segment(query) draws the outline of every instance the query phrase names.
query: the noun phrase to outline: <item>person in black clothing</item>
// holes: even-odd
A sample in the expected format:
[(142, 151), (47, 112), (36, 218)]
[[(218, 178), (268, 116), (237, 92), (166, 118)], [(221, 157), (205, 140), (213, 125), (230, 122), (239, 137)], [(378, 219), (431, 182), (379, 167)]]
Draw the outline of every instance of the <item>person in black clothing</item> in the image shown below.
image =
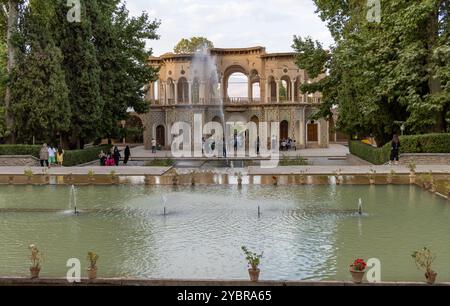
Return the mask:
[(119, 164), (121, 156), (120, 152), (117, 146), (114, 149), (113, 154), (113, 158), (116, 166), (119, 166)]
[(399, 156), (400, 148), (401, 144), (400, 143), (399, 137), (395, 134), (393, 137), (393, 139), (391, 145), (392, 148), (391, 153), (390, 163), (391, 165), (394, 160), (397, 165), (399, 161)]
[(257, 147), (256, 150), (257, 148), (257, 154), (259, 157), (260, 153), (260, 138), (261, 137), (257, 136), (257, 145), (256, 143)]
[(131, 156), (131, 154), (130, 147), (127, 145), (124, 152), (124, 165), (126, 166)]

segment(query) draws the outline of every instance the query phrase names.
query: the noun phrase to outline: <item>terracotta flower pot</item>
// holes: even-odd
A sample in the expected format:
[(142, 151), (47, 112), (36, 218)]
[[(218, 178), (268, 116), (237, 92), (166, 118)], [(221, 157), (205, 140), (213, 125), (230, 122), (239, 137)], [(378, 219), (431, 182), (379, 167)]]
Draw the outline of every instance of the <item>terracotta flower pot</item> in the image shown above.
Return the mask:
[(251, 281), (253, 282), (257, 282), (259, 281), (260, 273), (260, 269), (253, 269), (253, 268), (248, 270), (250, 278)]
[(431, 285), (435, 284), (437, 276), (437, 273), (435, 272), (429, 272), (431, 273), (426, 273), (425, 276), (427, 280), (427, 283)]
[(351, 268), (350, 271), (350, 272), (352, 276), (353, 282), (356, 284), (361, 284), (363, 281), (364, 276), (366, 272), (364, 271), (357, 271)]
[(91, 280), (96, 279), (97, 277), (97, 268), (94, 269), (90, 268), (87, 270), (88, 274), (88, 278)]
[(30, 269), (31, 279), (35, 279), (39, 278), (40, 270), (42, 270), (38, 267), (30, 267)]

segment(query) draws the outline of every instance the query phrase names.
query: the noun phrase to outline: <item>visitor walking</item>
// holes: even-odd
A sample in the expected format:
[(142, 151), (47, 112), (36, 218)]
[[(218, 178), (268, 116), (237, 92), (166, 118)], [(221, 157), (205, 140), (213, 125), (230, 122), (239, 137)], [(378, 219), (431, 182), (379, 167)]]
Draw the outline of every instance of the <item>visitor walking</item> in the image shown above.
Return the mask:
[(124, 165), (126, 166), (131, 156), (131, 154), (130, 147), (127, 145), (124, 152)]
[(43, 144), (43, 145), (40, 150), (39, 159), (40, 157), (40, 163), (41, 167), (44, 167), (44, 165), (47, 167), (49, 167), (49, 153), (47, 144)]
[(391, 165), (394, 161), (396, 165), (397, 165), (399, 161), (400, 146), (401, 146), (399, 137), (395, 134), (393, 137), (393, 139), (391, 145), (391, 154), (390, 163)]
[(155, 139), (152, 139), (151, 143), (152, 149), (152, 153), (155, 154), (156, 152), (156, 147), (157, 143)]
[(100, 165), (101, 166), (106, 166), (107, 156), (102, 149), (101, 151), (98, 157), (99, 157)]
[(56, 154), (56, 159), (59, 166), (61, 167), (63, 166), (64, 156), (65, 151), (63, 150), (61, 146), (59, 146)]
[(49, 166), (51, 166), (55, 164), (56, 164), (56, 155), (55, 157), (56, 151), (52, 145), (51, 145), (49, 146), (48, 147), (48, 152), (49, 156), (48, 158)]
[(115, 165), (115, 166), (119, 166), (119, 164), (121, 156), (120, 152), (117, 146), (115, 146), (114, 149), (113, 153), (113, 157)]
[(115, 165), (115, 161), (112, 154), (110, 153), (108, 153), (106, 160), (106, 161), (105, 165), (109, 167), (109, 166), (113, 166)]

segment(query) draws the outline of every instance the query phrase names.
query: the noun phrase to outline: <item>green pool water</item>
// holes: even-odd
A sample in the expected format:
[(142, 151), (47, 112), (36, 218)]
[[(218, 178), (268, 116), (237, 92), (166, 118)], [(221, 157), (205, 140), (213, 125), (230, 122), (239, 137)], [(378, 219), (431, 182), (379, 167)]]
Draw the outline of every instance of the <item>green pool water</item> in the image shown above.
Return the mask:
[[(244, 245), (257, 252), (264, 252), (261, 278), (276, 280), (349, 280), (348, 266), (357, 258), (379, 258), (382, 264), (382, 281), (423, 281), (423, 273), (417, 270), (411, 257), (412, 252), (425, 246), (431, 248), (437, 255), (435, 266), (439, 281), (450, 281), (450, 206), (447, 201), (413, 186), (245, 186), (241, 189), (235, 186), (194, 187), (98, 186), (78, 187), (76, 192), (79, 215), (74, 215), (70, 206), (70, 188), (62, 186), (1, 186), (0, 191), (0, 276), (29, 276), (28, 245), (34, 242), (45, 255), (41, 276), (66, 277), (66, 261), (70, 258), (79, 258), (86, 270), (88, 250), (99, 254), (99, 277), (173, 278), (190, 279), (247, 279), (246, 262), (240, 248)], [(364, 215), (360, 216), (357, 211), (359, 197), (363, 202)], [(258, 205), (262, 213), (258, 217)]]

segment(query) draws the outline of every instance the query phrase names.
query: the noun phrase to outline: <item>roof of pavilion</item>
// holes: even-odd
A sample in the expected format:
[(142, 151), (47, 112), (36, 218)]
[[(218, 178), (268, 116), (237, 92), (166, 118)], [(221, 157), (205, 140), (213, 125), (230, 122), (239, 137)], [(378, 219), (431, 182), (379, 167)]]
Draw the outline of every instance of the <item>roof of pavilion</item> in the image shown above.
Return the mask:
[[(260, 57), (263, 58), (286, 57), (292, 57), (297, 54), (292, 52), (282, 53), (266, 53), (264, 47), (260, 46), (255, 47), (243, 48), (214, 48), (210, 49), (211, 54), (223, 55), (230, 54), (228, 55), (237, 54), (243, 54), (256, 52), (260, 52)], [(191, 58), (196, 54), (192, 53), (184, 53), (178, 54), (171, 52), (169, 52), (164, 54), (159, 57), (151, 56), (149, 57), (149, 61), (162, 61), (168, 59), (184, 59), (182, 58), (189, 59)]]

